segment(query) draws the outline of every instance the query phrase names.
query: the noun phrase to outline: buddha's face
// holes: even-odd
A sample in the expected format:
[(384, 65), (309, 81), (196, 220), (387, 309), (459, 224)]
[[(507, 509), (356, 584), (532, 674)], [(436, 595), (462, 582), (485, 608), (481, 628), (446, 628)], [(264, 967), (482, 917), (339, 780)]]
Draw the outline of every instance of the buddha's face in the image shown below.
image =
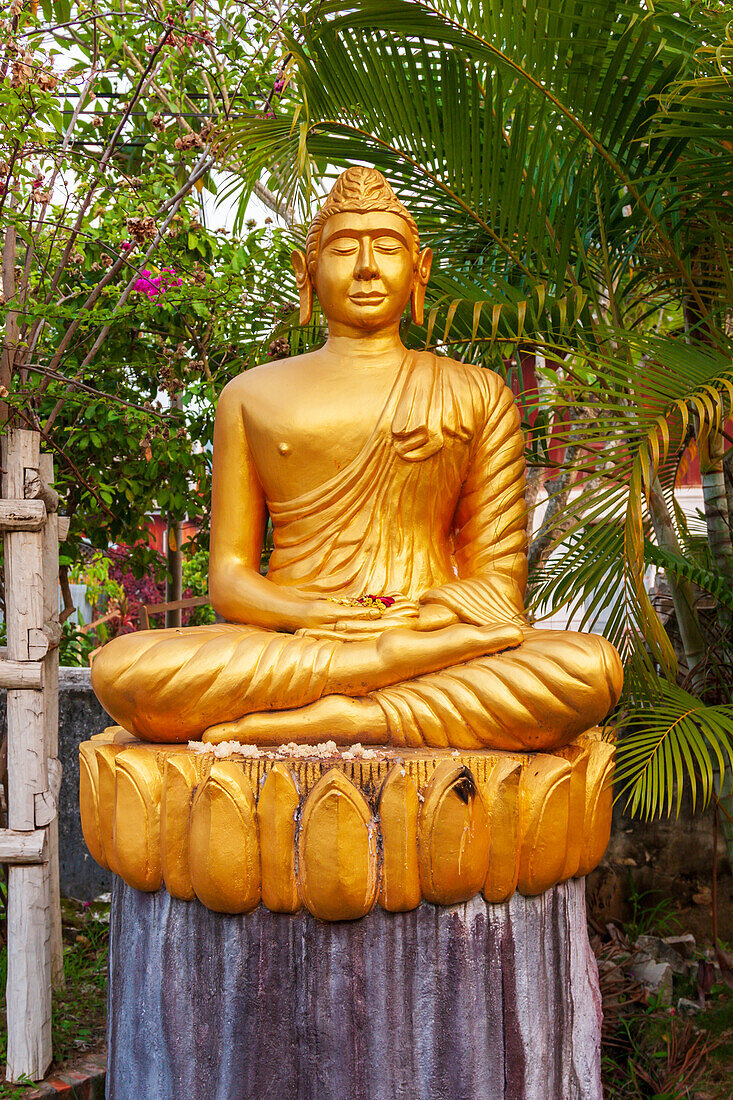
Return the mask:
[(314, 287), (330, 325), (339, 324), (367, 332), (377, 330), (398, 322), (410, 298), (415, 277), (415, 245), (411, 228), (403, 218), (394, 213), (376, 211), (365, 213), (339, 213), (328, 218), (322, 229), (314, 279)]

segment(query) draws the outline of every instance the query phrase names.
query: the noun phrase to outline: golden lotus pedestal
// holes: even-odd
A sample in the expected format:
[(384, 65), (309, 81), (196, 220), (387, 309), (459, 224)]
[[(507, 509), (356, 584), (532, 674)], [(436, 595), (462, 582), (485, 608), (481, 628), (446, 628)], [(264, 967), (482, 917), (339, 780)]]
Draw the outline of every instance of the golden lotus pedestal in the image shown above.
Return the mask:
[(502, 1097), (600, 1099), (600, 1007), (596, 972), (585, 929), (584, 875), (599, 862), (610, 834), (614, 746), (595, 728), (554, 754), (414, 750), (410, 751), (287, 748), (277, 752), (143, 744), (116, 728), (80, 746), (82, 825), (91, 855), (117, 875), (112, 912), (109, 1097), (119, 1100), (142, 1096), (234, 1099), (275, 1096), (280, 1100), (492, 1099)]

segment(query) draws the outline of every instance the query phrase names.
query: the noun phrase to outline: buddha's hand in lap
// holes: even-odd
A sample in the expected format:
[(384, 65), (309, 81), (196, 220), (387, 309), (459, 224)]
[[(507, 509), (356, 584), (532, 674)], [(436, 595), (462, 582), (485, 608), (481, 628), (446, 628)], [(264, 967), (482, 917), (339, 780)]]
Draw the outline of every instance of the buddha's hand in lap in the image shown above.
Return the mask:
[[(374, 608), (362, 608), (339, 604), (333, 601), (313, 601), (320, 606), (314, 609), (314, 616), (322, 616), (324, 621), (296, 630), (296, 635), (319, 639), (348, 642), (375, 641), (394, 630), (428, 633), (443, 631), (450, 627), (463, 625), (459, 617), (450, 609), (436, 602), (419, 603), (398, 595), (390, 607), (382, 612)], [(486, 654), (516, 647), (524, 640), (522, 629), (514, 623), (502, 622), (474, 628), (492, 639), (492, 647), (485, 650)]]
[(398, 595), (389, 607), (383, 611), (373, 605), (355, 606), (332, 600), (314, 599), (312, 610), (308, 612), (304, 625), (295, 632), (298, 636), (339, 641), (368, 641), (377, 639), (384, 631), (397, 628), (418, 629), (419, 607), (416, 602)]

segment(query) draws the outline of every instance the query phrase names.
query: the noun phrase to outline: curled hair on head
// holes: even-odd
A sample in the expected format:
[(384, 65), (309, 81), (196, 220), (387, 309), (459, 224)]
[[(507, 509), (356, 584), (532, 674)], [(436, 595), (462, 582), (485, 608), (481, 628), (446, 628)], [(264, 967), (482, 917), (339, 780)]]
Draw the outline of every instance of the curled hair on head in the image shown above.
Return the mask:
[(413, 259), (416, 263), (419, 247), (419, 234), (414, 218), (398, 199), (388, 182), (378, 170), (361, 166), (352, 166), (339, 176), (323, 206), (311, 223), (306, 239), (306, 255), (308, 271), (312, 279), (315, 269), (323, 226), (330, 216), (341, 213), (364, 213), (375, 211), (394, 213), (401, 217), (408, 223), (413, 235)]

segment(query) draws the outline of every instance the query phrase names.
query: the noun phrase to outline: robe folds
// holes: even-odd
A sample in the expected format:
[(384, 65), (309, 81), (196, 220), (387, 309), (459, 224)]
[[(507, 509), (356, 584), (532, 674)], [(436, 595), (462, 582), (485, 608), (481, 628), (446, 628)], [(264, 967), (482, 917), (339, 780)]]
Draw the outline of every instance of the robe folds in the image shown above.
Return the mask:
[[(397, 596), (445, 605), (463, 622), (479, 625), (522, 623), (526, 641), (516, 649), (474, 659), (367, 692), (382, 708), (393, 745), (473, 748), (552, 749), (603, 719), (618, 699), (623, 679), (616, 650), (600, 636), (532, 629), (524, 624), (523, 601), (527, 575), (524, 443), (513, 395), (495, 373), (430, 354), (409, 352), (371, 435), (359, 453), (330, 481), (292, 500), (267, 502), (273, 526), (274, 546), (267, 577), (275, 583), (320, 597)], [(241, 624), (223, 624), (141, 632), (113, 639), (94, 659), (91, 682), (103, 706), (119, 724), (146, 741), (179, 742), (199, 738), (208, 727), (259, 712), (302, 708), (330, 693), (329, 672), (339, 647), (354, 644), (323, 632), (287, 634)]]

